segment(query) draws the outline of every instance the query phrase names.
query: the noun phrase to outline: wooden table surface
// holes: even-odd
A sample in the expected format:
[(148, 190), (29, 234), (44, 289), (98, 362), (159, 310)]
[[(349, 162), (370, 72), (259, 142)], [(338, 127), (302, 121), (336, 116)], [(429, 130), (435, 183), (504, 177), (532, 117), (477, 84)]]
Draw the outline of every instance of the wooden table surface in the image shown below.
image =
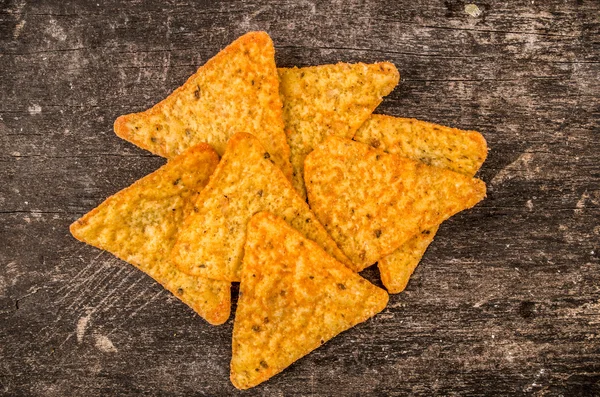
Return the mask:
[[(597, 1), (476, 1), (480, 15), (461, 1), (368, 1), (200, 2), (181, 0), (143, 2), (2, 0), (0, 12), (0, 394), (14, 396), (193, 395), (490, 395), (585, 396), (600, 395), (600, 6)], [(404, 293), (393, 296), (382, 314), (340, 335), (266, 383), (241, 394), (229, 382), (232, 317), (224, 326), (212, 327), (148, 277), (109, 254), (80, 243), (69, 235), (68, 225), (114, 193), (163, 164), (164, 160), (119, 139), (112, 131), (113, 120), (120, 114), (143, 110), (163, 98), (228, 43), (249, 30), (267, 30), (275, 42), (279, 66), (390, 60), (400, 69), (401, 82), (376, 111), (482, 131), (491, 151), (479, 175), (488, 185), (488, 199), (444, 223)], [(377, 269), (368, 269), (364, 275), (379, 285)]]

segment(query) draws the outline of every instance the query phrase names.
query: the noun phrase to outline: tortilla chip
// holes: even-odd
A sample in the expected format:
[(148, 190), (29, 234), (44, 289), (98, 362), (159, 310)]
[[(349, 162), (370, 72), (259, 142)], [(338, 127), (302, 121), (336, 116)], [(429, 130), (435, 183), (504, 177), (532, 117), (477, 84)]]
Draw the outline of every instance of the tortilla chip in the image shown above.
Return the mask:
[(191, 212), (200, 190), (205, 186), (219, 161), (217, 153), (208, 144), (200, 144), (172, 160), (164, 166), (110, 197), (97, 207), (72, 224), (70, 230), (74, 237), (83, 242), (108, 251), (119, 258), (132, 264), (156, 280), (210, 323), (215, 325), (224, 323), (230, 315), (230, 283), (186, 275), (174, 266), (168, 256), (174, 244), (178, 229), (184, 218)]
[[(483, 136), (475, 131), (466, 131), (408, 118), (400, 118), (383, 115), (372, 115), (359, 129), (355, 135), (354, 140), (365, 143), (389, 153), (409, 158), (464, 174), (473, 177), (487, 157), (487, 145)], [(435, 235), (439, 226), (434, 226), (415, 235), (391, 254), (384, 257), (377, 263), (383, 283), (390, 293), (398, 293), (404, 290), (410, 278)]]
[(323, 251), (319, 245), (307, 239), (281, 219), (269, 213), (261, 213), (254, 216), (249, 223), (240, 288), (240, 294), (234, 324), (232, 344), (231, 381), (236, 388), (245, 389), (255, 386), (273, 376), (340, 333), (368, 319), (384, 309), (388, 301), (387, 293), (369, 282), (340, 263)]
[(392, 155), (358, 142), (332, 136), (308, 156), (305, 163), (305, 172), (309, 201), (314, 212), (339, 246), (355, 265), (355, 270), (359, 271), (371, 265), (384, 256), (390, 254), (413, 235), (424, 229), (435, 226), (461, 210), (471, 207), (485, 197), (485, 183), (445, 169), (428, 166), (420, 162)]
[(329, 135), (352, 138), (356, 131), (381, 102), (383, 97), (389, 94), (399, 82), (399, 73), (393, 64), (386, 62), (374, 64), (352, 64), (342, 63), (301, 68), (279, 68), (280, 91), (284, 106), (283, 114), (288, 141), (290, 146), (293, 171), (293, 185), (305, 200), (306, 192), (303, 176), (304, 160), (311, 151)]
[(400, 293), (405, 289), (411, 276), (416, 268), (428, 247), (432, 242), (439, 227), (439, 224), (433, 227), (426, 229), (410, 238), (392, 253), (382, 258), (378, 261), (378, 266), (382, 283), (383, 283), (389, 293)]
[(309, 208), (282, 173), (272, 162), (269, 154), (254, 136), (244, 133), (238, 133), (233, 136), (228, 143), (227, 149), (209, 183), (201, 193), (194, 213), (186, 219), (172, 253), (172, 260), (186, 273), (226, 281), (239, 281), (247, 223), (256, 212), (269, 211), (283, 218), (306, 237), (316, 242), (327, 252), (343, 263), (351, 265), (350, 261), (337, 246)]
[(480, 133), (475, 131), (467, 131), (409, 118), (400, 118), (383, 115), (373, 115), (358, 129), (353, 140), (370, 145), (389, 153), (419, 161), (429, 165), (448, 169), (472, 177), (479, 169), (485, 160), (488, 152), (486, 141)]
[(185, 83), (165, 99), (150, 109), (143, 112), (121, 116), (115, 121), (114, 130), (118, 136), (163, 157), (171, 158), (198, 143), (205, 142), (211, 144), (220, 155), (224, 153), (227, 141), (235, 132), (244, 131), (252, 133), (258, 138), (287, 177), (291, 180), (292, 169), (289, 159), (290, 153), (285, 134), (282, 116), (282, 104), (279, 94), (279, 83), (274, 58), (274, 45), (266, 32), (250, 32), (240, 37), (198, 69)]

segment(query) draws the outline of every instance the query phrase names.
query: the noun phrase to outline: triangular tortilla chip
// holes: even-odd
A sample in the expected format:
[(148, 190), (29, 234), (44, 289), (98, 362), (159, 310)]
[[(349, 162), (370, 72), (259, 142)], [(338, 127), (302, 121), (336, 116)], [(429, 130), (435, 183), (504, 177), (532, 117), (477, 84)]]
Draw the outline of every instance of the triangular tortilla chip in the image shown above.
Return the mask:
[(461, 210), (472, 207), (485, 196), (485, 183), (448, 170), (426, 165), (420, 162), (392, 155), (358, 142), (331, 136), (308, 156), (305, 163), (305, 172), (309, 201), (312, 209), (342, 250), (353, 262), (357, 271), (364, 269), (395, 250), (412, 236), (420, 231), (438, 224)]
[(305, 202), (298, 194), (282, 173), (271, 161), (269, 154), (254, 136), (244, 133), (238, 133), (232, 137), (228, 143), (226, 151), (206, 188), (201, 192), (195, 212), (187, 219), (180, 233), (171, 257), (181, 270), (191, 275), (197, 275), (225, 281), (239, 281), (247, 223), (256, 212), (269, 211), (283, 218), (306, 237), (316, 242), (327, 252), (343, 263), (351, 265), (349, 260), (336, 245)]
[(143, 112), (121, 116), (115, 121), (114, 129), (118, 136), (163, 157), (171, 158), (198, 143), (205, 142), (211, 144), (221, 156), (224, 152), (227, 140), (236, 132), (245, 131), (252, 133), (258, 138), (287, 177), (291, 179), (292, 170), (289, 158), (290, 154), (284, 130), (282, 115), (282, 104), (279, 94), (279, 83), (274, 58), (274, 46), (269, 36), (264, 32), (250, 32), (240, 37), (198, 69), (185, 83), (157, 105)]
[(215, 325), (224, 323), (230, 315), (230, 283), (186, 275), (174, 266), (169, 258), (180, 225), (185, 217), (192, 211), (199, 192), (205, 186), (218, 163), (218, 155), (209, 145), (201, 144), (172, 160), (164, 166), (110, 197), (97, 207), (72, 224), (70, 230), (74, 237), (83, 242), (108, 251), (123, 260), (132, 264), (156, 280), (210, 323)]
[(479, 132), (462, 130), (413, 119), (374, 114), (359, 128), (354, 137), (355, 141), (361, 142), (382, 150), (388, 153), (420, 161), (426, 164), (451, 170), (472, 177), (479, 169), (487, 157), (488, 148), (485, 139)]
[(280, 91), (284, 106), (284, 121), (290, 147), (293, 172), (293, 185), (305, 200), (306, 192), (303, 176), (304, 160), (311, 151), (329, 135), (352, 138), (356, 131), (381, 102), (383, 97), (389, 94), (399, 82), (399, 73), (393, 64), (386, 62), (374, 64), (352, 64), (342, 63), (300, 68), (279, 68)]
[(381, 258), (378, 262), (378, 267), (380, 274), (381, 281), (388, 291), (393, 294), (402, 292), (406, 287), (410, 278), (423, 256), (428, 247), (432, 242), (439, 227), (439, 224), (430, 228), (424, 230), (413, 236), (392, 253)]
[(331, 257), (312, 241), (307, 239), (281, 219), (269, 213), (261, 213), (254, 216), (249, 223), (240, 289), (240, 294), (234, 324), (232, 344), (231, 380), (236, 388), (245, 389), (255, 386), (280, 372), (294, 362), (317, 348), (340, 333), (368, 319), (384, 309), (389, 298), (385, 291), (373, 285)]
[[(483, 136), (479, 132), (461, 130), (414, 119), (393, 117), (384, 115), (372, 115), (359, 129), (355, 135), (354, 140), (365, 143), (389, 153), (408, 158), (461, 173), (473, 177), (487, 157), (487, 145)], [(434, 226), (415, 235), (391, 254), (380, 259), (378, 263), (382, 282), (390, 293), (398, 293), (404, 290), (412, 274), (435, 235), (439, 226)]]

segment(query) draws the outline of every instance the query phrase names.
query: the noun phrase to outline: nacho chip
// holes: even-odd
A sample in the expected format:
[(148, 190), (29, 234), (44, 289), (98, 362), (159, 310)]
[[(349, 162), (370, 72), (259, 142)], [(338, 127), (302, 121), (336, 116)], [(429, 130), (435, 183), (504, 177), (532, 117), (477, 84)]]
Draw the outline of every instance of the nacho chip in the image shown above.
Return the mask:
[[(413, 159), (432, 165), (445, 168), (473, 177), (487, 157), (487, 145), (483, 136), (475, 131), (466, 131), (408, 118), (400, 118), (383, 115), (372, 115), (359, 129), (355, 135), (354, 140), (365, 143), (389, 153)], [(391, 254), (384, 257), (377, 263), (383, 283), (390, 293), (398, 293), (404, 290), (412, 274), (435, 235), (439, 226), (423, 230), (412, 237)]]
[(426, 229), (411, 237), (397, 249), (392, 253), (381, 258), (378, 262), (378, 267), (380, 274), (381, 280), (389, 293), (400, 293), (405, 289), (411, 276), (419, 263), (428, 247), (432, 242), (439, 227), (439, 224), (430, 228)]
[(456, 129), (410, 118), (400, 118), (383, 115), (372, 115), (358, 130), (353, 139), (380, 149), (388, 153), (420, 161), (426, 164), (448, 169), (465, 175), (472, 176), (477, 172), (487, 157), (487, 145), (485, 139), (479, 132)]
[(386, 62), (374, 64), (352, 64), (342, 63), (301, 68), (279, 68), (280, 91), (284, 106), (284, 121), (290, 147), (293, 172), (293, 185), (305, 200), (306, 192), (303, 177), (304, 159), (317, 145), (330, 135), (352, 138), (355, 132), (381, 102), (383, 97), (389, 94), (399, 82), (399, 73), (393, 64)]
[(211, 144), (221, 156), (224, 152), (227, 140), (236, 132), (245, 131), (252, 133), (258, 138), (287, 177), (291, 179), (290, 153), (284, 130), (282, 115), (282, 104), (279, 94), (279, 83), (274, 58), (274, 48), (270, 37), (264, 32), (250, 32), (239, 38), (198, 69), (185, 83), (157, 105), (143, 112), (121, 116), (115, 121), (114, 129), (118, 136), (163, 157), (171, 158), (198, 143), (205, 142)]
[(248, 224), (248, 237), (246, 242), (239, 299), (234, 324), (232, 344), (231, 381), (236, 388), (245, 389), (255, 386), (277, 374), (294, 362), (317, 348), (340, 333), (368, 319), (384, 309), (389, 298), (385, 291), (373, 285), (324, 252), (319, 245), (307, 239), (281, 219), (271, 214), (262, 212), (254, 216)]
[(269, 154), (254, 136), (244, 133), (238, 133), (231, 138), (224, 155), (209, 183), (201, 193), (194, 213), (187, 219), (180, 233), (172, 254), (173, 261), (186, 273), (226, 281), (239, 281), (247, 223), (254, 214), (260, 211), (269, 211), (283, 218), (306, 237), (316, 242), (327, 252), (343, 263), (351, 265), (349, 260), (336, 245), (310, 209), (305, 201), (300, 198), (291, 184), (272, 162)]
[(186, 275), (174, 266), (168, 256), (174, 244), (178, 229), (184, 218), (192, 211), (200, 190), (205, 186), (218, 163), (218, 155), (209, 145), (201, 144), (174, 159), (153, 173), (139, 180), (129, 187), (110, 197), (97, 207), (72, 224), (70, 230), (74, 237), (83, 242), (108, 251), (121, 259), (130, 263), (156, 280), (210, 323), (215, 325), (224, 323), (230, 315), (230, 283)]
[(339, 246), (355, 265), (355, 270), (359, 271), (371, 265), (384, 256), (390, 254), (413, 235), (424, 229), (437, 225), (461, 210), (472, 207), (485, 196), (485, 183), (445, 169), (428, 166), (420, 162), (392, 155), (358, 142), (332, 136), (308, 156), (305, 163), (305, 172), (309, 201), (314, 212)]

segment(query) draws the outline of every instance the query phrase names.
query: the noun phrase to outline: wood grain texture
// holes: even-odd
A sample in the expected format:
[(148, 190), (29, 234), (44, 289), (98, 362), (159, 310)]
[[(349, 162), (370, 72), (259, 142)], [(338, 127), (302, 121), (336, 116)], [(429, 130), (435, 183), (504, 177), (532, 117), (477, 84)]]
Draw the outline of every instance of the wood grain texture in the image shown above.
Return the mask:
[[(389, 308), (373, 319), (338, 336), (278, 376), (243, 395), (492, 395), (583, 396), (600, 395), (600, 102), (600, 7), (597, 1), (477, 1), (481, 16), (469, 16), (462, 1), (372, 1), (196, 2), (181, 0), (141, 2), (4, 0), (0, 4), (0, 394), (15, 396), (174, 395), (232, 395), (237, 393), (228, 381), (232, 322), (220, 327), (210, 326), (141, 272), (109, 255), (75, 241), (68, 233), (68, 225), (107, 197), (165, 163), (113, 135), (112, 124), (117, 115), (143, 110), (165, 97), (217, 51), (248, 30), (267, 30), (275, 41), (277, 64), (286, 67), (326, 63), (392, 61), (398, 67), (403, 80), (377, 111), (483, 132), (491, 151), (479, 175), (488, 185), (488, 199), (444, 223), (404, 293), (390, 297)], [(376, 269), (363, 272), (368, 279), (378, 281)]]

